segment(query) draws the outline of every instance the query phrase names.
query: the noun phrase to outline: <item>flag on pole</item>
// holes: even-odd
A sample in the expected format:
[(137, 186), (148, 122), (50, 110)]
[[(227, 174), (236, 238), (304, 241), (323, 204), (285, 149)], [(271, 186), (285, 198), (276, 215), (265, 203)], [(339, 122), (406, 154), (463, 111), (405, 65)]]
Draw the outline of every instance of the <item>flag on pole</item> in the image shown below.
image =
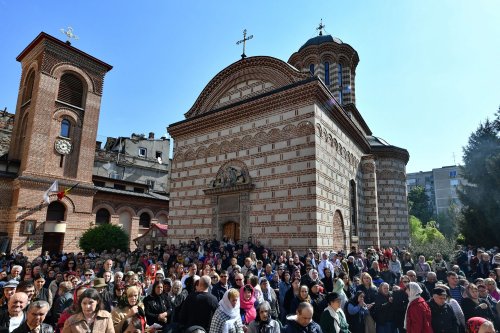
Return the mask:
[(48, 204), (50, 204), (50, 199), (49, 197), (50, 193), (54, 192), (58, 192), (58, 182), (57, 180), (53, 182), (53, 183), (46, 192), (45, 192), (43, 197), (45, 202)]
[(79, 183), (77, 183), (71, 187), (57, 193), (57, 197), (59, 201), (63, 199), (72, 189), (76, 187)]

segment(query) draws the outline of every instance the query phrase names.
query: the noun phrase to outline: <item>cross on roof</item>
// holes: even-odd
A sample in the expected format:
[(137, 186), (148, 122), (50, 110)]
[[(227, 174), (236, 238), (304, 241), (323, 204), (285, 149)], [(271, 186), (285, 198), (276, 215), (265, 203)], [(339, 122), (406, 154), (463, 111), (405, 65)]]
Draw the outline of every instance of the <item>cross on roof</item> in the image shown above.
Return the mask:
[(246, 37), (247, 33), (247, 31), (245, 28), (243, 31), (243, 39), (235, 43), (238, 45), (242, 43), (243, 43), (243, 52), (241, 56), (243, 60), (246, 56), (245, 51), (246, 41), (247, 41), (253, 38), (253, 35)]
[(73, 33), (73, 29), (72, 27), (68, 27), (66, 31), (64, 28), (60, 29), (61, 32), (67, 36), (67, 43), (70, 44), (70, 39), (72, 38), (78, 41), (79, 37)]
[(320, 22), (320, 23), (317, 29), (316, 27), (316, 30), (319, 30), (319, 36), (322, 36), (323, 34), (323, 30), (325, 27), (325, 26), (322, 22), (322, 18)]

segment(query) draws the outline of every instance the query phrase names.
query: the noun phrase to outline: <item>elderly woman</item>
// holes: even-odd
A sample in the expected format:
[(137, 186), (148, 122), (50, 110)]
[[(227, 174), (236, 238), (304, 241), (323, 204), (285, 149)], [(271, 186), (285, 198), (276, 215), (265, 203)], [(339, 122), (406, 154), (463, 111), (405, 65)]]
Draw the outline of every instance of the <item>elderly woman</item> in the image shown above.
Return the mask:
[(181, 309), (188, 295), (187, 291), (182, 289), (182, 284), (180, 280), (176, 280), (172, 283), (172, 287), (171, 290), (168, 294), (168, 298), (173, 308), (173, 318), (172, 322), (176, 323), (179, 322), (179, 317)]
[(375, 302), (374, 310), (376, 326), (376, 333), (394, 333), (396, 330), (394, 323), (394, 312), (393, 299), (392, 295), (389, 290), (389, 283), (384, 282), (380, 284), (377, 296)]
[(272, 319), (277, 320), (279, 317), (279, 303), (278, 298), (275, 292), (271, 287), (269, 281), (264, 277), (263, 276), (260, 280), (260, 286), (262, 293), (263, 297), (263, 301), (267, 301), (270, 305), (271, 306), (270, 315)]
[(257, 310), (257, 315), (254, 321), (253, 321), (248, 325), (248, 329), (247, 333), (259, 333), (263, 332), (268, 333), (280, 333), (281, 326), (278, 321), (272, 319), (270, 315), (271, 308), (269, 302), (265, 301), (258, 305)]
[(408, 296), (408, 307), (406, 313), (405, 319), (404, 326), (408, 333), (432, 333), (432, 320), (431, 311), (429, 306), (426, 302), (420, 295), (423, 292), (418, 283), (414, 282), (410, 282), (407, 287), (406, 292)]
[(238, 290), (234, 289), (230, 289), (225, 292), (225, 294), (219, 302), (219, 306), (213, 315), (210, 327), (210, 333), (243, 333), (243, 326), (240, 314), (240, 309), (239, 294)]
[(94, 289), (86, 289), (80, 296), (78, 300), (78, 311), (65, 321), (62, 333), (78, 333), (82, 332), (93, 333), (115, 333), (110, 313), (100, 309), (102, 306), (102, 301), (98, 292)]
[(143, 305), (139, 303), (139, 295), (140, 297), (139, 289), (135, 286), (130, 286), (126, 291), (126, 298), (122, 298), (118, 304), (117, 308), (114, 309), (111, 314), (115, 331), (120, 333), (124, 324), (127, 319), (137, 315), (140, 317), (143, 323), (143, 327), (144, 329), (146, 320)]

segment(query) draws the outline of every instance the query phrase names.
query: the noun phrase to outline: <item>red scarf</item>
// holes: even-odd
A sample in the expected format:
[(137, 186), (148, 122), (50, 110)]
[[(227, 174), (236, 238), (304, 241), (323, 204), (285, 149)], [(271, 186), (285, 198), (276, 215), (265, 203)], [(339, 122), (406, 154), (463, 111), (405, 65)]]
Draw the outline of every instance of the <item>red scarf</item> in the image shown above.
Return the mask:
[[(254, 305), (256, 300), (254, 296), (254, 291), (252, 286), (248, 285), (245, 286), (240, 288), (240, 309), (242, 309), (245, 311), (244, 320), (243, 324), (248, 324), (254, 320), (255, 320), (256, 316), (256, 310)], [(249, 300), (245, 300), (244, 297), (244, 289), (246, 286), (250, 287), (252, 290), (252, 294)]]

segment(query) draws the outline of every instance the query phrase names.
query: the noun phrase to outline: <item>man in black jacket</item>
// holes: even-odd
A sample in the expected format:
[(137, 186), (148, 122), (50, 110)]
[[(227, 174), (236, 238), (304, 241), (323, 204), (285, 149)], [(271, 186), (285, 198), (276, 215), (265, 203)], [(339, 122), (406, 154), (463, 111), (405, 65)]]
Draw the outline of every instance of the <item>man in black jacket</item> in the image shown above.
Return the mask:
[(434, 333), (459, 333), (459, 326), (458, 321), (453, 310), (450, 305), (446, 303), (447, 297), (447, 293), (445, 289), (437, 287), (433, 289), (432, 294), (432, 299), (428, 303), (431, 310), (432, 318), (432, 327)]
[(46, 333), (53, 333), (53, 329), (50, 325), (43, 323), (46, 316), (49, 311), (50, 307), (48, 302), (39, 300), (34, 302), (30, 303), (26, 316), (27, 320), (11, 333), (29, 333), (33, 332)]
[(219, 305), (216, 297), (209, 293), (209, 286), (211, 285), (211, 281), (210, 277), (205, 275), (200, 278), (198, 284), (197, 291), (189, 295), (183, 304), (180, 315), (180, 323), (186, 328), (193, 326), (202, 326), (208, 333), (212, 318)]
[(223, 270), (222, 270), (219, 277), (219, 282), (216, 283), (212, 288), (212, 294), (216, 297), (218, 301), (220, 301), (225, 293), (230, 287), (228, 280), (228, 275), (227, 271)]

